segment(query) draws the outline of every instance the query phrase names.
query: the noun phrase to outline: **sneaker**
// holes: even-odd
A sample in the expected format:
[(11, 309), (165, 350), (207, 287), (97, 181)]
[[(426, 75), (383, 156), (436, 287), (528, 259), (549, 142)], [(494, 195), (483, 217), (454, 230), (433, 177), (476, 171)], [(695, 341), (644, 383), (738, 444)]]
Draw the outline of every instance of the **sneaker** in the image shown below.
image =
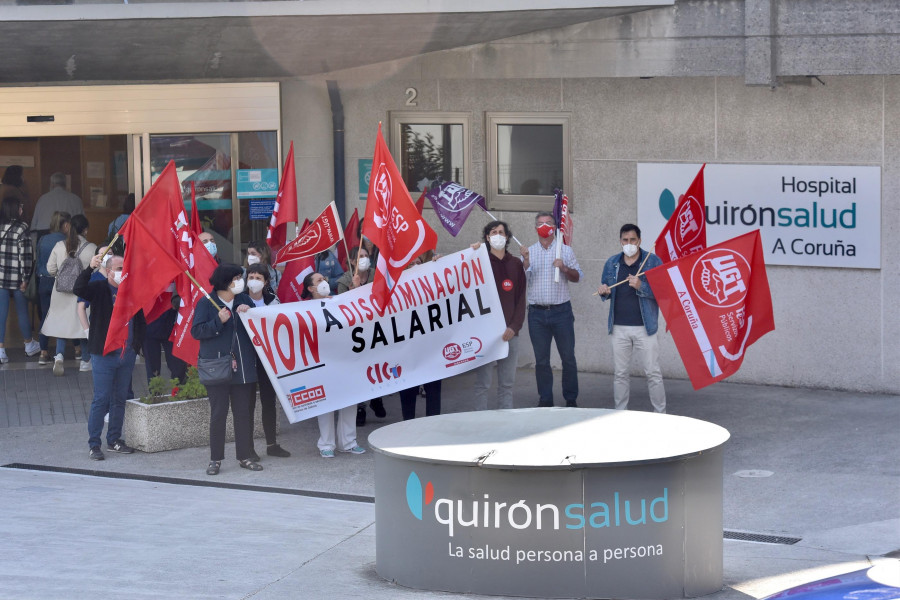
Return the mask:
[(335, 454), (333, 450), (329, 450), (325, 449), (327, 450), (320, 450), (320, 456), (323, 458), (334, 458)]
[(360, 406), (357, 407), (356, 424), (357, 427), (361, 427), (365, 425), (366, 421), (366, 412), (364, 407)]
[(365, 449), (359, 446), (355, 446), (351, 448), (346, 450), (338, 450), (341, 452), (345, 453), (349, 453), (357, 455), (360, 455), (366, 453)]
[(46, 351), (41, 351), (40, 356), (38, 360), (38, 364), (44, 366), (42, 365), (47, 365), (51, 364), (52, 360), (49, 352), (45, 350)]
[(25, 344), (25, 351), (27, 356), (34, 356), (40, 352), (40, 343), (36, 340), (33, 339)]
[(92, 371), (92, 363), (89, 361), (82, 361), (84, 360), (80, 361), (79, 371), (82, 372), (88, 372)]
[(9, 358), (5, 350), (6, 349), (0, 348), (0, 364), (5, 364), (9, 362)]
[(370, 401), (370, 406), (374, 413), (376, 417), (381, 418), (385, 418), (386, 414), (386, 411), (383, 405), (383, 402), (381, 398), (377, 398)]
[(64, 376), (64, 363), (63, 365), (64, 358), (62, 354), (58, 354), (54, 356), (54, 361), (53, 372), (54, 376)]
[(80, 345), (75, 347), (74, 352), (76, 360), (77, 359), (81, 359), (82, 357), (82, 351)]
[(91, 460), (100, 461), (106, 459), (102, 451), (99, 446), (90, 447), (90, 451), (89, 455)]
[(134, 449), (130, 447), (125, 444), (124, 440), (120, 439), (111, 445), (108, 445), (108, 449), (115, 452), (120, 453), (130, 454), (134, 452)]
[(268, 456), (278, 457), (282, 457), (286, 458), (291, 456), (290, 452), (284, 449), (277, 443), (267, 446), (266, 452)]

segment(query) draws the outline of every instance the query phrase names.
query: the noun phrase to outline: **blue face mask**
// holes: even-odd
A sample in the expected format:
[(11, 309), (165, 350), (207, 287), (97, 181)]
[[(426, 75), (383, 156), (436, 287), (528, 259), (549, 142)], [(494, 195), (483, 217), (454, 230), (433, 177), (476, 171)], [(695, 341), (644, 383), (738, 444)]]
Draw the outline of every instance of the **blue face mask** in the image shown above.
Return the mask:
[(205, 248), (208, 250), (211, 255), (215, 257), (217, 252), (217, 247), (214, 241), (211, 241), (204, 244)]

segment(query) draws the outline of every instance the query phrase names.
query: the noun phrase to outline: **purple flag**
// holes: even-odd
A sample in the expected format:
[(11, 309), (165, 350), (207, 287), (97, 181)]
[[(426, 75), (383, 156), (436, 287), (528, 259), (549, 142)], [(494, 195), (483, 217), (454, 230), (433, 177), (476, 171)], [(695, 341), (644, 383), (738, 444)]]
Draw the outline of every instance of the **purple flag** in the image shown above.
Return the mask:
[(455, 237), (459, 232), (473, 207), (477, 205), (486, 210), (485, 197), (454, 182), (448, 182), (435, 187), (429, 190), (426, 195), (437, 214), (442, 225)]

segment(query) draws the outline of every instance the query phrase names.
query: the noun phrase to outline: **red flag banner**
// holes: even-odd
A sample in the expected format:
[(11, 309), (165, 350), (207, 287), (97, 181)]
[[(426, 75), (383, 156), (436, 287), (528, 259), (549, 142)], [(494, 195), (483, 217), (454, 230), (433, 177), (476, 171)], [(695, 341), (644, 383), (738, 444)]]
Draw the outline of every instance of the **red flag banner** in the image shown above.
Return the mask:
[(286, 232), (288, 223), (298, 223), (297, 193), (294, 160), (293, 142), (291, 142), (289, 152), (286, 159), (267, 235), (267, 243), (275, 254), (286, 244)]
[(680, 198), (679, 203), (655, 242), (654, 250), (664, 264), (702, 250), (706, 248), (706, 222), (705, 215), (704, 164), (689, 187), (686, 193)]
[(335, 203), (333, 202), (299, 234), (297, 238), (282, 248), (276, 255), (275, 264), (279, 264), (312, 256), (330, 248), (344, 237), (340, 224), (340, 220)]
[(354, 212), (347, 224), (344, 230), (344, 239), (345, 243), (338, 246), (338, 260), (345, 272), (349, 269), (349, 263), (347, 254), (348, 249), (359, 246), (360, 241), (358, 233), (359, 225), (359, 221), (358, 210), (354, 208)]
[[(277, 292), (278, 299), (282, 303), (296, 302), (301, 300), (303, 288), (302, 282), (305, 277), (315, 269), (315, 260), (314, 255), (301, 259), (292, 261), (286, 264), (280, 280)], [(310, 224), (307, 218), (301, 228), (298, 237), (302, 236), (308, 228)]]
[(119, 232), (126, 242), (126, 253), (123, 270), (123, 279), (117, 289), (116, 298), (104, 348), (104, 354), (123, 347), (128, 337), (128, 323), (138, 311), (147, 306), (151, 307), (156, 303), (156, 299), (183, 270), (182, 265), (161, 245), (156, 233), (150, 231), (140, 219), (129, 218)]
[(664, 316), (694, 388), (699, 389), (730, 376), (740, 368), (746, 349), (766, 333), (775, 329), (771, 298), (759, 231), (755, 230), (646, 272), (646, 276)]
[(428, 250), (436, 249), (437, 235), (418, 213), (383, 138), (379, 123), (362, 232), (379, 250), (373, 287), (373, 297), (378, 313), (383, 315), (391, 297), (395, 285), (405, 267), (417, 257)]

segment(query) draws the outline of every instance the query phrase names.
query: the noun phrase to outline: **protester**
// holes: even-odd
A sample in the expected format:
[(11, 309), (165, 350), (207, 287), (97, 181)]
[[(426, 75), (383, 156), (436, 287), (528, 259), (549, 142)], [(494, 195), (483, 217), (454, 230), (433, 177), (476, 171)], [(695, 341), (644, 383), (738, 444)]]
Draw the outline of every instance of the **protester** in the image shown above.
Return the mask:
[(233, 419), (236, 457), (241, 467), (253, 471), (263, 470), (262, 466), (253, 460), (251, 454), (253, 443), (249, 412), (256, 382), (256, 354), (243, 322), (239, 315), (253, 306), (253, 301), (245, 292), (241, 268), (232, 264), (224, 264), (217, 267), (208, 280), (213, 287), (212, 297), (220, 305), (218, 309), (208, 300), (204, 300), (197, 305), (191, 330), (192, 336), (200, 342), (199, 359), (211, 359), (232, 356), (233, 374), (230, 382), (216, 385), (206, 384), (211, 409), (210, 420), (210, 460), (206, 473), (210, 475), (218, 475), (224, 455), (226, 423), (230, 404)]
[[(354, 454), (362, 454), (367, 451), (358, 445), (356, 437), (355, 407), (352, 405), (317, 416), (320, 435), (317, 445), (322, 458), (333, 458), (336, 451)], [(326, 278), (320, 273), (312, 272), (303, 279), (302, 300), (318, 300), (330, 298), (330, 287)], [(335, 413), (337, 413), (337, 421), (335, 424)], [(335, 426), (338, 430), (335, 436)]]
[[(620, 230), (620, 241), (623, 251), (610, 257), (605, 263), (598, 292), (604, 301), (609, 299), (608, 333), (612, 336), (611, 340), (614, 360), (614, 393), (615, 409), (627, 410), (630, 393), (630, 371), (632, 355), (636, 351), (647, 380), (651, 403), (656, 413), (666, 413), (666, 395), (659, 362), (659, 347), (657, 334), (659, 308), (649, 283), (640, 274), (662, 264), (658, 257), (641, 249), (640, 229), (634, 224), (624, 224)], [(615, 285), (626, 280), (627, 284)]]
[[(107, 245), (97, 249), (96, 253), (102, 257), (100, 266), (91, 276), (90, 281), (101, 281), (107, 279), (108, 273), (106, 267), (110, 258), (115, 254), (111, 252), (107, 253)], [(87, 338), (87, 333), (89, 329), (89, 321), (88, 310), (90, 307), (90, 302), (83, 298), (79, 297), (77, 299), (76, 309), (79, 322)], [(80, 345), (76, 347), (76, 358), (81, 360), (79, 367), (79, 372), (87, 372), (92, 370), (90, 352), (80, 352)]]
[[(55, 282), (55, 277), (48, 272), (47, 265), (53, 249), (57, 243), (66, 239), (70, 224), (70, 216), (68, 212), (55, 211), (51, 219), (49, 233), (41, 237), (38, 243), (36, 267), (38, 271), (39, 312), (42, 328), (50, 307), (51, 297)], [(38, 361), (38, 365), (47, 365), (52, 362), (49, 350), (49, 338), (41, 332), (39, 338), (41, 353)]]
[(40, 343), (33, 338), (31, 324), (28, 313), (27, 302), (24, 293), (34, 266), (32, 241), (28, 234), (28, 226), (21, 218), (23, 207), (22, 201), (16, 196), (6, 196), (0, 205), (0, 364), (8, 363), (9, 359), (5, 347), (6, 324), (11, 300), (14, 302), (20, 330), (25, 342), (25, 351), (28, 356), (33, 356), (40, 351)]
[[(563, 242), (555, 239), (555, 220), (550, 212), (540, 212), (536, 215), (535, 228), (540, 240), (528, 248), (522, 246), (521, 251), (527, 282), (527, 295), (529, 332), (535, 355), (535, 373), (540, 407), (553, 406), (553, 375), (550, 364), (551, 343), (554, 338), (562, 363), (562, 391), (566, 406), (577, 407), (578, 386), (577, 367), (575, 352), (574, 317), (570, 300), (569, 283), (577, 283), (583, 275), (572, 249), (566, 245), (561, 245), (560, 258), (557, 258), (557, 244)], [(554, 281), (556, 267), (560, 271), (559, 282)]]
[(177, 295), (166, 293), (161, 300), (170, 303), (169, 307), (155, 319), (147, 324), (147, 329), (143, 345), (143, 352), (148, 382), (153, 377), (161, 374), (162, 360), (163, 354), (172, 379), (177, 379), (182, 385), (187, 379), (187, 373), (188, 363), (173, 354), (173, 343), (170, 338), (178, 316), (177, 306), (180, 305), (180, 299)]
[(328, 249), (316, 255), (315, 260), (314, 270), (325, 276), (329, 283), (332, 295), (337, 292), (338, 283), (344, 273), (344, 271), (339, 262), (336, 256), (331, 249)]
[(111, 222), (108, 228), (108, 235), (110, 238), (119, 231), (135, 208), (136, 199), (134, 193), (129, 193), (126, 198), (123, 204), (123, 213), (118, 216), (113, 222)]
[[(505, 221), (492, 221), (485, 226), (483, 232), (483, 242), (490, 244), (489, 258), (506, 324), (506, 328), (501, 335), (501, 339), (508, 343), (509, 349), (507, 357), (496, 361), (497, 371), (497, 406), (501, 409), (513, 409), (513, 393), (519, 348), (519, 333), (524, 323), (526, 308), (526, 276), (521, 261), (513, 257), (507, 250), (513, 234)], [(489, 363), (475, 369), (475, 381), (473, 388), (476, 410), (486, 410), (488, 391), (492, 382), (493, 364)], [(473, 244), (473, 249), (477, 249), (481, 244)]]
[[(422, 385), (404, 389), (399, 392), (403, 420), (415, 419), (417, 397), (421, 388), (424, 393), (425, 401), (425, 416), (433, 416), (441, 414), (441, 404), (442, 380), (438, 379)], [(434, 250), (428, 250), (408, 265), (407, 269), (435, 259)]]
[(31, 224), (31, 229), (41, 234), (49, 231), (51, 215), (57, 211), (67, 212), (74, 217), (76, 215), (83, 215), (83, 204), (81, 199), (76, 195), (66, 190), (66, 178), (63, 173), (58, 172), (51, 174), (50, 181), (51, 190), (40, 197), (36, 205)]
[[(349, 256), (350, 268), (341, 275), (337, 284), (338, 294), (355, 289), (374, 280), (375, 268), (370, 262), (368, 251), (363, 247), (356, 246), (349, 249)], [(378, 418), (385, 418), (387, 413), (380, 397), (369, 401), (370, 407)], [(367, 418), (365, 407), (366, 402), (357, 404), (356, 426), (361, 427), (365, 425)]]
[[(93, 368), (92, 372), (94, 393), (88, 420), (90, 456), (91, 460), (101, 460), (105, 458), (100, 446), (105, 416), (108, 413), (107, 446), (110, 451), (127, 454), (134, 453), (122, 437), (126, 401), (131, 383), (136, 356), (141, 347), (146, 326), (143, 311), (138, 311), (128, 324), (128, 335), (124, 345), (104, 354), (112, 314), (123, 272), (123, 257), (112, 256), (107, 264), (107, 279), (103, 281), (91, 281), (92, 272), (101, 266), (100, 254), (92, 257), (88, 266), (77, 276), (73, 292), (91, 302), (91, 320), (88, 339), (88, 348), (92, 356)], [(83, 215), (75, 215), (74, 221)]]
[(256, 264), (259, 264), (268, 268), (270, 277), (270, 286), (271, 291), (276, 292), (280, 281), (281, 273), (277, 271), (272, 263), (272, 257), (271, 250), (265, 241), (253, 241), (248, 244), (247, 254), (245, 262), (245, 268)]
[[(86, 336), (77, 316), (77, 297), (74, 293), (59, 290), (61, 280), (57, 279), (52, 291), (50, 305), (41, 331), (45, 336), (57, 338), (53, 370), (54, 375), (61, 377), (64, 373), (64, 358), (65, 340), (70, 339), (79, 344)], [(85, 237), (89, 224), (87, 218), (80, 213), (71, 218), (66, 239), (57, 243), (51, 252), (47, 265), (47, 272), (54, 277), (58, 276), (67, 258), (78, 259), (82, 269), (87, 268), (95, 254), (96, 245), (87, 241)]]
[(360, 219), (357, 229), (357, 237), (360, 241), (360, 247), (366, 250), (370, 259), (372, 265), (376, 265), (378, 256), (379, 250), (375, 244), (361, 233), (365, 219)]
[(199, 240), (213, 257), (216, 261), (219, 265), (221, 261), (217, 255), (218, 249), (212, 233), (205, 231), (198, 235)]
[[(267, 456), (282, 457), (290, 457), (290, 452), (282, 448), (277, 442), (276, 436), (277, 416), (277, 407), (275, 390), (262, 362), (257, 359), (257, 380), (261, 409), (262, 423), (267, 445), (266, 452)], [(258, 264), (247, 267), (247, 280), (248, 294), (256, 307), (279, 303), (278, 299), (269, 287), (269, 271), (265, 266)], [(249, 415), (251, 433), (255, 427), (255, 412), (256, 396), (252, 395)], [(252, 457), (259, 461), (255, 448), (251, 448)]]

